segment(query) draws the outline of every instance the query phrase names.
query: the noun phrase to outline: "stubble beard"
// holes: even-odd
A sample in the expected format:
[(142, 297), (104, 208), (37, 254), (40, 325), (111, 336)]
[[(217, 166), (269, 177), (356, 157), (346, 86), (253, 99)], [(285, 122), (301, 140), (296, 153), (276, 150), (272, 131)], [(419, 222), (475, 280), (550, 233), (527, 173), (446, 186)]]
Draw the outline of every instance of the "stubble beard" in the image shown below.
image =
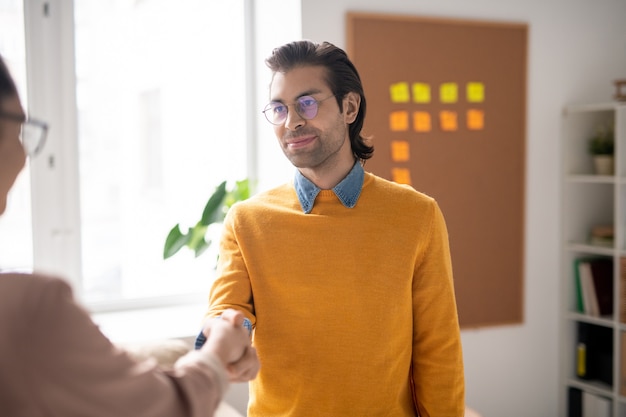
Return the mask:
[[(337, 124), (325, 133), (317, 129), (308, 129), (298, 132), (297, 135), (291, 135), (287, 134), (282, 138), (285, 140), (292, 136), (316, 135), (316, 141), (311, 149), (303, 149), (290, 152), (289, 148), (283, 145), (284, 141), (281, 143), (282, 150), (289, 161), (298, 169), (310, 169), (315, 170), (333, 164), (332, 160), (339, 160), (341, 151), (346, 142), (349, 141), (348, 136), (347, 126), (343, 125), (343, 120), (338, 116)], [(336, 135), (340, 135), (339, 140)]]
[(347, 139), (343, 137), (343, 140), (337, 142), (333, 141), (328, 142), (328, 138), (318, 134), (314, 149), (307, 150), (299, 150), (295, 152), (290, 152), (288, 148), (283, 147), (283, 151), (288, 160), (292, 163), (293, 166), (299, 169), (309, 169), (313, 170), (328, 166), (333, 159), (336, 159)]

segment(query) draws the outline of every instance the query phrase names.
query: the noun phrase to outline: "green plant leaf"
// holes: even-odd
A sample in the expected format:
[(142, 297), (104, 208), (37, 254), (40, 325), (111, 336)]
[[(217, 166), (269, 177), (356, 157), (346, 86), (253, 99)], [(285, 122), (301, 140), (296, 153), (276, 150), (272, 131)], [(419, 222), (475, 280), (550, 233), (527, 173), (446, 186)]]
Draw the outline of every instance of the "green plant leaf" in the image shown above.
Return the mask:
[(205, 241), (203, 240), (201, 244), (196, 247), (194, 251), (195, 255), (196, 258), (203, 254), (210, 246), (212, 242), (209, 240), (210, 241)]
[(169, 232), (165, 242), (163, 255), (163, 259), (167, 259), (175, 254), (184, 246), (189, 242), (190, 236), (189, 234), (182, 234), (178, 223)]
[(179, 223), (171, 230), (167, 237), (164, 248), (163, 258), (167, 259), (177, 253), (183, 246), (187, 246), (190, 250), (194, 251), (196, 257), (200, 256), (208, 249), (212, 242), (206, 240), (206, 235), (208, 228), (211, 224), (222, 222), (231, 206), (235, 203), (249, 198), (251, 194), (250, 187), (250, 181), (247, 179), (237, 181), (231, 190), (227, 190), (227, 181), (223, 181), (215, 190), (205, 205), (201, 218), (194, 227), (188, 229), (187, 234), (181, 233)]
[(201, 224), (199, 221), (194, 227), (189, 229), (189, 240), (187, 243), (187, 245), (190, 249), (195, 250), (200, 247), (207, 244), (205, 237), (208, 227), (209, 226)]
[(594, 135), (590, 138), (588, 150), (593, 155), (613, 155), (614, 151), (614, 130), (611, 125), (599, 124), (596, 128)]
[(245, 180), (236, 181), (234, 188), (227, 194), (224, 204), (228, 210), (236, 202), (245, 200), (250, 197), (250, 185), (248, 179), (243, 179)]
[(222, 209), (222, 204), (227, 193), (226, 190), (226, 180), (219, 185), (209, 199), (203, 211), (201, 219), (201, 224), (207, 226), (213, 223), (223, 220), (225, 214)]

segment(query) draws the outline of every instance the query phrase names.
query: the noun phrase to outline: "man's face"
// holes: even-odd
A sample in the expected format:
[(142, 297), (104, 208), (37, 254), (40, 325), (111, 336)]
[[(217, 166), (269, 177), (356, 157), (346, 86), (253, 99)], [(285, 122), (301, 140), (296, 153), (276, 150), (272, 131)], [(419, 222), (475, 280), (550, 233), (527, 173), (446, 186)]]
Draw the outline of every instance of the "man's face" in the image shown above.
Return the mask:
[[(0, 214), (5, 212), (8, 194), (15, 180), (25, 164), (26, 156), (19, 137), (22, 124), (17, 121), (0, 117)], [(0, 101), (0, 113), (18, 116), (23, 115), (23, 111), (18, 97), (14, 96)]]
[[(301, 169), (310, 169), (314, 170), (329, 169), (341, 164), (341, 161), (347, 160), (352, 164), (354, 159), (352, 155), (348, 133), (348, 126), (356, 116), (356, 112), (341, 112), (331, 90), (325, 82), (326, 68), (319, 66), (304, 66), (295, 68), (286, 73), (276, 72), (270, 86), (270, 101), (279, 102), (288, 106), (287, 118), (282, 124), (274, 125), (274, 130), (284, 154), (293, 165)], [(316, 116), (307, 120), (297, 113), (293, 103), (303, 96), (309, 96), (318, 101), (318, 108)], [(344, 109), (346, 109), (346, 98), (344, 98)]]

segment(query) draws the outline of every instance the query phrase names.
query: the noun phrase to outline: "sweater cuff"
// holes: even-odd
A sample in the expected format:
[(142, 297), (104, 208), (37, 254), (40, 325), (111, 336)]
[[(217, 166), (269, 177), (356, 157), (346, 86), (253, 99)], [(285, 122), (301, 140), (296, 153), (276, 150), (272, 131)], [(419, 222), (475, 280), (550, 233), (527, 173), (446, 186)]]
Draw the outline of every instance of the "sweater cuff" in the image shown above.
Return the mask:
[(180, 361), (183, 364), (190, 364), (194, 362), (200, 362), (209, 367), (214, 373), (220, 388), (222, 395), (224, 395), (229, 386), (229, 382), (225, 368), (220, 359), (215, 355), (209, 352), (201, 350), (194, 350), (186, 354)]
[[(200, 331), (195, 340), (194, 345), (194, 349), (198, 350), (205, 344), (206, 340), (207, 340), (202, 331)], [(249, 337), (252, 333), (252, 325), (251, 321), (247, 318), (245, 318), (243, 323), (243, 327), (247, 329)]]

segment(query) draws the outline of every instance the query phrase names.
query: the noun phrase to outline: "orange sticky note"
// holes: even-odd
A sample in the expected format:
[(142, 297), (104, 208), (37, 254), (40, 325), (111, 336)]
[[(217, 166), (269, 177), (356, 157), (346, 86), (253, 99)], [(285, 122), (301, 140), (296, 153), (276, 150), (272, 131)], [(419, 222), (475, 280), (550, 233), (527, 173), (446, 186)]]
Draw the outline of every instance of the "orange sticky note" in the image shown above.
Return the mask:
[(476, 103), (483, 102), (485, 98), (485, 88), (483, 83), (477, 82), (469, 82), (466, 86), (467, 101), (471, 103)]
[(406, 82), (399, 82), (397, 83), (391, 84), (390, 89), (390, 97), (392, 102), (397, 103), (408, 103), (410, 99), (410, 95), (409, 84)]
[(404, 168), (392, 168), (392, 181), (397, 182), (395, 183), (406, 184), (411, 185), (411, 179), (410, 172), (408, 169)]
[(410, 156), (409, 151), (409, 143), (405, 141), (391, 141), (391, 156), (393, 161), (400, 162), (404, 162), (408, 161)]
[(470, 130), (482, 130), (484, 127), (484, 111), (476, 109), (471, 109), (467, 111), (467, 128)]
[(415, 131), (420, 132), (428, 132), (432, 130), (431, 123), (431, 118), (430, 113), (422, 111), (418, 111), (413, 113), (413, 127)]
[(390, 131), (407, 131), (409, 127), (409, 115), (407, 111), (397, 111), (390, 113), (389, 121), (390, 125)]
[(413, 101), (416, 103), (429, 103), (431, 100), (431, 96), (430, 85), (425, 83), (413, 83)]
[(457, 113), (452, 111), (441, 111), (439, 115), (441, 129), (444, 131), (456, 131), (458, 128)]
[(458, 100), (458, 84), (451, 82), (447, 83), (440, 84), (440, 101), (443, 103), (456, 103)]

